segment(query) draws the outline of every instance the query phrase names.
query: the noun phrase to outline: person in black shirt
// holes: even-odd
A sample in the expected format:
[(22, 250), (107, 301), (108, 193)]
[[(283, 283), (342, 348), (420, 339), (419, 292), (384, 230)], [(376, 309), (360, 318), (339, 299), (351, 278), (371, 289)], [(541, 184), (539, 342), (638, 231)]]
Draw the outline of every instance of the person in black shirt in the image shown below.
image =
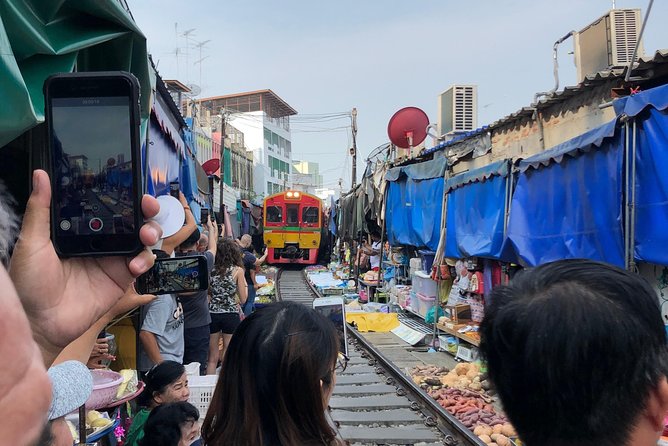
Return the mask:
[(248, 298), (243, 308), (244, 315), (248, 316), (254, 309), (254, 304), (256, 295), (256, 291), (259, 287), (256, 280), (256, 268), (264, 262), (267, 256), (267, 250), (260, 259), (256, 257), (251, 250), (252, 238), (249, 234), (245, 234), (240, 239), (238, 243), (242, 250), (243, 254), (243, 260), (245, 272), (244, 276), (248, 285)]

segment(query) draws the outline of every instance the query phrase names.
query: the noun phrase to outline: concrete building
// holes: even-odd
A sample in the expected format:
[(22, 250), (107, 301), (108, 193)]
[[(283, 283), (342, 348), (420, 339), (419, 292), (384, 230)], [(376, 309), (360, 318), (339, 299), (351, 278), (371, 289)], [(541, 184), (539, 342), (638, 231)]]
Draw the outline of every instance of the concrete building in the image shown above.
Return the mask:
[(317, 163), (306, 161), (294, 161), (292, 165), (293, 167), (293, 173), (291, 177), (292, 188), (316, 195), (316, 190), (322, 187), (323, 180), (322, 175), (319, 174), (319, 164)]
[(254, 167), (253, 178), (253, 198), (261, 198), (291, 187), (290, 178), (292, 171), (292, 149), (289, 117), (298, 113), (270, 89), (205, 98), (197, 101), (200, 106), (200, 115), (208, 113), (214, 122), (225, 112), (227, 123), (242, 132), (245, 146), (252, 154)]

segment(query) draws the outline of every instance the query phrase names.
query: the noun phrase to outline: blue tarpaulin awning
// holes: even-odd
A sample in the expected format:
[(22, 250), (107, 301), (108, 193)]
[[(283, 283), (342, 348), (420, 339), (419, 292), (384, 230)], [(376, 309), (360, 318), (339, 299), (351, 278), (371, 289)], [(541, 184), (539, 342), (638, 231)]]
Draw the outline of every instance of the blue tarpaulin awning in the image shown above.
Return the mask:
[(447, 166), (447, 158), (439, 156), (430, 161), (404, 166), (397, 167), (389, 169), (386, 174), (385, 179), (390, 182), (397, 181), (405, 177), (411, 180), (419, 181), (443, 177)]
[(614, 136), (616, 127), (617, 121), (616, 119), (603, 125), (545, 151), (520, 161), (519, 165), (519, 169), (523, 172), (531, 168), (537, 168), (541, 166), (548, 166), (554, 162), (559, 163), (566, 157), (576, 157), (580, 154), (602, 145), (605, 139)]
[(668, 165), (668, 85), (648, 90), (614, 102), (617, 113), (636, 118), (636, 152), (635, 159), (636, 165), (635, 188), (635, 239), (634, 254), (635, 260), (668, 266), (668, 230), (668, 175), (665, 170)]
[(446, 158), (440, 157), (431, 161), (390, 169), (386, 175), (386, 179), (390, 181), (387, 194), (386, 215), (386, 225), (389, 244), (396, 245), (400, 244), (418, 247), (427, 247), (433, 250), (437, 248), (439, 243), (442, 208), (443, 187), (444, 181), (443, 177), (447, 163)]
[(512, 201), (507, 234), (518, 256), (528, 265), (533, 266), (560, 259), (575, 258), (586, 258), (603, 261), (620, 266), (624, 266), (624, 239), (622, 229), (622, 194), (623, 184), (622, 167), (624, 140), (623, 131), (615, 129), (615, 120), (545, 152), (522, 161), (521, 171)]
[(507, 181), (509, 170), (509, 160), (503, 160), (478, 169), (473, 170), (454, 176), (446, 181), (445, 188), (448, 194), (447, 209), (445, 256), (454, 258), (481, 257), (500, 259), (505, 259), (508, 255), (504, 252), (505, 240), (504, 228), (506, 207)]

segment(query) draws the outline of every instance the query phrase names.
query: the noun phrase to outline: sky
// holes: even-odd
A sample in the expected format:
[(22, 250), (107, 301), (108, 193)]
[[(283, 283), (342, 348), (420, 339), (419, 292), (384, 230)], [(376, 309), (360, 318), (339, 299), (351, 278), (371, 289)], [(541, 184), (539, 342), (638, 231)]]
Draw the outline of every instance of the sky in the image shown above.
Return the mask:
[[(613, 0), (411, 0), (338, 0), (329, 2), (309, 0), (261, 1), (235, 0), (200, 0), (188, 2), (173, 0), (128, 0), (133, 16), (146, 36), (149, 50), (163, 79), (176, 79), (201, 86), (200, 98), (269, 88), (300, 113), (291, 119), (293, 159), (318, 162), (326, 187), (338, 188), (339, 177), (347, 191), (351, 180), (351, 137), (349, 117), (323, 117), (358, 109), (358, 182), (369, 152), (388, 141), (387, 124), (394, 113), (405, 106), (421, 107), (436, 124), (438, 96), (453, 84), (476, 84), (478, 88), (478, 126), (489, 124), (532, 103), (535, 93), (553, 89), (552, 45), (570, 30), (580, 30), (612, 8)], [(668, 15), (668, 1), (658, 0), (653, 5), (643, 38), (646, 55), (668, 46), (668, 28), (662, 23)], [(577, 84), (571, 38), (559, 47), (560, 87)], [(616, 0), (616, 8), (641, 8), (644, 17), (649, 0)], [(200, 49), (195, 45), (207, 41)]]

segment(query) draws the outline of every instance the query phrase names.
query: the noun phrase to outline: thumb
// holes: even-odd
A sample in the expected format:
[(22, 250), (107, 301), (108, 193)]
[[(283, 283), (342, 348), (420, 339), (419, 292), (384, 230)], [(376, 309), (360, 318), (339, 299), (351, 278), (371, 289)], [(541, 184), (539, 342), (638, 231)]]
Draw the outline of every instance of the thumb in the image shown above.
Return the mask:
[(50, 218), (51, 186), (48, 174), (44, 171), (39, 169), (34, 171), (32, 177), (33, 189), (26, 206), (26, 210), (24, 216), (20, 235), (22, 239), (37, 243), (48, 243), (50, 240)]

